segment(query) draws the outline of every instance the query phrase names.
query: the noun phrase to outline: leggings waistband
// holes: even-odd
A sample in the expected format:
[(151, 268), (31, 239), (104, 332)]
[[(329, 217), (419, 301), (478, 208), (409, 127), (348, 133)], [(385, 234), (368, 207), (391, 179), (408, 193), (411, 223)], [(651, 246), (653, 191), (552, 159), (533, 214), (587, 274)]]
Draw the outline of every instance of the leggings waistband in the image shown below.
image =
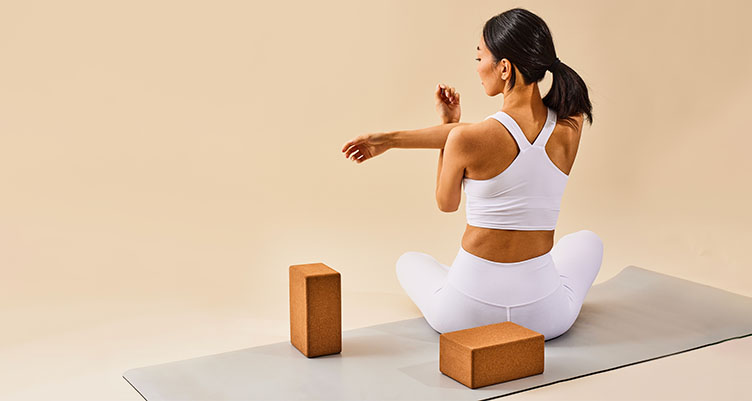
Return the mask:
[(449, 270), (447, 282), (459, 291), (469, 297), (488, 304), (499, 306), (518, 306), (528, 304), (549, 296), (561, 287), (561, 281), (550, 252), (530, 259), (518, 262), (497, 262), (485, 259), (470, 253), (460, 246), (458, 253)]
[(469, 258), (477, 260), (478, 262), (488, 266), (507, 268), (514, 268), (518, 270), (522, 269), (523, 270), (534, 269), (548, 263), (552, 259), (550, 251), (542, 255), (521, 261), (515, 262), (497, 262), (486, 259), (473, 254), (467, 251), (461, 246), (460, 247), (458, 253), (458, 258), (460, 254), (464, 258)]

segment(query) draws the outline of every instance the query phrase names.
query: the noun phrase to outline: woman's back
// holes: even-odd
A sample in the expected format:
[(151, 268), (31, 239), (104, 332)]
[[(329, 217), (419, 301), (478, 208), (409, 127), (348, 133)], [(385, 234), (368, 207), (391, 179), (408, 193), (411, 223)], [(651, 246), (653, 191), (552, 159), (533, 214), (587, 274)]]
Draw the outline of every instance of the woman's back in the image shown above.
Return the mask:
[[(474, 204), (468, 208), (468, 224), (462, 239), (462, 245), (465, 250), (479, 257), (498, 262), (515, 262), (529, 259), (547, 253), (553, 246), (554, 229), (507, 229), (495, 227), (490, 221), (495, 217), (490, 213), (486, 218), (488, 224), (483, 228), (469, 223), (483, 221), (480, 216), (476, 216), (473, 211), (480, 208)], [(552, 131), (544, 126), (547, 119), (549, 110), (543, 105), (543, 111), (534, 117), (524, 118), (524, 112), (509, 110), (504, 113), (514, 120), (511, 124), (519, 126), (522, 135), (518, 132), (518, 141), (527, 140), (528, 144), (541, 144), (537, 135), (550, 135), (544, 143), (545, 154), (555, 168), (550, 179), (550, 185), (563, 190), (563, 182), (559, 178), (564, 175), (564, 182), (572, 168), (579, 144), (582, 124), (582, 116), (573, 117), (574, 123), (561, 119), (556, 121)], [(502, 177), (507, 178), (504, 173), (517, 158), (520, 151), (512, 133), (502, 124), (494, 118), (488, 118), (481, 122), (467, 127), (473, 138), (473, 142), (479, 145), (473, 147), (472, 162), (466, 167), (465, 176), (473, 186), (492, 184), (495, 179)], [(521, 221), (525, 218), (522, 212), (509, 209), (506, 214), (516, 214)], [(466, 202), (481, 203), (485, 198), (466, 199)], [(556, 212), (546, 217), (549, 222), (555, 223)], [(546, 201), (552, 205), (556, 202), (555, 195), (550, 195), (554, 197)], [(539, 158), (536, 163), (550, 163), (544, 158)], [(497, 226), (505, 226), (499, 218)], [(517, 169), (514, 174), (523, 174)], [(530, 146), (522, 143), (523, 148)]]

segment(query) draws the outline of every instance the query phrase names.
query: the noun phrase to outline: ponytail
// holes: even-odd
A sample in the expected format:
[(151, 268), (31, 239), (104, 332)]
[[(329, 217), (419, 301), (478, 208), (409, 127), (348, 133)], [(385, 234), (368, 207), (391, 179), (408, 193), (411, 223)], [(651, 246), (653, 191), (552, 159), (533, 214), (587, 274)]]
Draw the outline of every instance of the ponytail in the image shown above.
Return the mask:
[(592, 106), (590, 101), (586, 84), (578, 74), (571, 68), (562, 62), (560, 62), (552, 68), (552, 83), (548, 93), (542, 100), (545, 105), (556, 111), (559, 118), (567, 118), (575, 115), (584, 113), (588, 121), (592, 126)]

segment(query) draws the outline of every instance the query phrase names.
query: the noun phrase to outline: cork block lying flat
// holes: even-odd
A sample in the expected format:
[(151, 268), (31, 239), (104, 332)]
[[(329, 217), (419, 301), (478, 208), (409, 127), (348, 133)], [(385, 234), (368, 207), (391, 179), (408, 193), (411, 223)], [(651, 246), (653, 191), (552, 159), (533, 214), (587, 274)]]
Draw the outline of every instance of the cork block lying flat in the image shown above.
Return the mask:
[(342, 335), (341, 324), (341, 278), (340, 273), (322, 263), (291, 265), (289, 269), (290, 323), (290, 336), (292, 345), (309, 358), (323, 355), (334, 354), (341, 352)]
[(544, 369), (544, 335), (509, 321), (440, 334), (439, 342), (439, 366), (440, 372), (471, 388), (476, 388), (542, 373)]

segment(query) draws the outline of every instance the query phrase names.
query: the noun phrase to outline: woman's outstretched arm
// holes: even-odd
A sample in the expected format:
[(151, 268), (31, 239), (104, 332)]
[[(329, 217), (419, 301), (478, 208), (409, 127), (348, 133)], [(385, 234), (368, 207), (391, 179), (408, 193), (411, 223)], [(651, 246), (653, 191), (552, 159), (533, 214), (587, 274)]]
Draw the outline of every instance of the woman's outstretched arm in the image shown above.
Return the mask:
[(342, 148), (345, 157), (359, 163), (366, 161), (392, 148), (414, 148), (443, 149), (450, 131), (457, 126), (469, 124), (456, 122), (458, 123), (448, 123), (426, 128), (413, 130), (371, 133), (360, 135), (345, 143)]
[(425, 128), (412, 130), (404, 130), (388, 132), (386, 134), (391, 148), (416, 148), (443, 149), (445, 145), (447, 137), (451, 129), (457, 126), (470, 124), (471, 123), (458, 122), (454, 123), (447, 123)]
[(460, 116), (459, 94), (454, 88), (441, 84), (436, 85), (435, 97), (436, 109), (443, 123), (438, 125), (420, 129), (362, 134), (346, 142), (341, 149), (345, 157), (359, 163), (366, 161), (392, 148), (413, 148), (444, 149), (450, 131), (455, 127), (470, 124), (459, 122)]

